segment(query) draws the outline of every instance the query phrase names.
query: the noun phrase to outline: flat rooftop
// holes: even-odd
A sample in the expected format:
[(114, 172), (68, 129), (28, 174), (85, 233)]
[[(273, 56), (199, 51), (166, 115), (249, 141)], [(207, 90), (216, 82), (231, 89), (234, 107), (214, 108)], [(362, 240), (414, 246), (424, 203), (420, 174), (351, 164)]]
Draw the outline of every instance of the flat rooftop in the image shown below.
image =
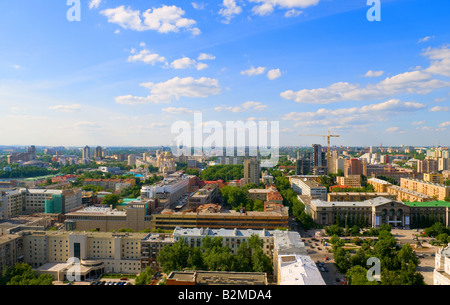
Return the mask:
[(280, 280), (279, 285), (326, 285), (319, 270), (318, 269), (314, 261), (308, 256), (295, 254), (296, 255), (279, 255), (278, 258), (279, 271)]
[(73, 216), (82, 215), (95, 215), (116, 216), (126, 216), (126, 211), (118, 211), (112, 210), (108, 207), (88, 207), (69, 213), (65, 214), (68, 215), (75, 215)]

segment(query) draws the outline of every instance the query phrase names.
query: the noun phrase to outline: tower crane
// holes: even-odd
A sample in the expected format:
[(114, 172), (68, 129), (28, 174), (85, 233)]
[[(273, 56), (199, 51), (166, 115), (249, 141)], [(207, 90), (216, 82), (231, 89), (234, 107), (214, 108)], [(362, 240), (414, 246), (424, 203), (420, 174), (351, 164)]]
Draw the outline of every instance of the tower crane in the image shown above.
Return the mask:
[(304, 134), (300, 134), (300, 136), (312, 136), (323, 137), (327, 139), (327, 162), (329, 161), (330, 155), (330, 139), (333, 137), (340, 137), (340, 135), (333, 135), (329, 130), (327, 135), (320, 135)]

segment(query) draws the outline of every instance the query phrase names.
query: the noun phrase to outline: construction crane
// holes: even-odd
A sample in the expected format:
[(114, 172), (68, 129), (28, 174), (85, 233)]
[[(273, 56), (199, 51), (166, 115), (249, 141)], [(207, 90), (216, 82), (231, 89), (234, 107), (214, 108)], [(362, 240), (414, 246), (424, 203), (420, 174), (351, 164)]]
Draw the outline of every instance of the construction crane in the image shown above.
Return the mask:
[(304, 134), (300, 134), (300, 136), (314, 136), (323, 137), (327, 139), (327, 161), (329, 161), (330, 155), (330, 139), (333, 137), (340, 137), (340, 135), (332, 135), (330, 131), (328, 131), (328, 135), (318, 135)]

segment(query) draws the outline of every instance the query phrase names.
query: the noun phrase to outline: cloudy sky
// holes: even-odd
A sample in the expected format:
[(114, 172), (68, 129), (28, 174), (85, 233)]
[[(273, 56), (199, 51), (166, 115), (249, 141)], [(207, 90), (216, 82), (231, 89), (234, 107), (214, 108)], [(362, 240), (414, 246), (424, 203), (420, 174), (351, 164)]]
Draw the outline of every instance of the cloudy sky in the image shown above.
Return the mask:
[(0, 145), (58, 145), (149, 146), (170, 144), (172, 124), (177, 121), (192, 121), (195, 112), (202, 112), (203, 121), (279, 121), (280, 145), (306, 145), (327, 143), (320, 137), (307, 137), (299, 134), (325, 134), (329, 131), (342, 135), (332, 143), (342, 145), (450, 145), (450, 2), (446, 0), (381, 0), (381, 21), (368, 22), (367, 12), (371, 7), (363, 0), (194, 0), (190, 1), (124, 0), (81, 0), (80, 21), (69, 21), (67, 15), (72, 6), (67, 1), (17, 0), (0, 2)]

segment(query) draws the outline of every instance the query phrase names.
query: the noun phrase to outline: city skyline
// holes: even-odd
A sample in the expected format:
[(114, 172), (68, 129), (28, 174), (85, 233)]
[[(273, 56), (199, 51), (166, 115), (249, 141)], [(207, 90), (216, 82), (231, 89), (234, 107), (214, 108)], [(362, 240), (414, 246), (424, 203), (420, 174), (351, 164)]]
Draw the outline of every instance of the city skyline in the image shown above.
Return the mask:
[(368, 22), (366, 1), (353, 0), (345, 2), (317, 0), (273, 1), (260, 0), (211, 2), (97, 0), (81, 1), (80, 21), (69, 22), (65, 13), (71, 8), (63, 1), (56, 3), (20, 0), (0, 4), (0, 10), (10, 12), (0, 20), (3, 43), (0, 49), (0, 106), (3, 110), (0, 115), (1, 145), (76, 146), (128, 146), (139, 147), (169, 145), (170, 127), (175, 120), (192, 121), (195, 112), (202, 111), (204, 121), (280, 121), (280, 146), (309, 146), (313, 143), (327, 146), (324, 138), (303, 137), (298, 134), (326, 134), (329, 130), (342, 136), (332, 140), (332, 146), (414, 146), (450, 145), (450, 65), (448, 1), (436, 1), (433, 6), (422, 0), (399, 0), (381, 1), (381, 21)]

